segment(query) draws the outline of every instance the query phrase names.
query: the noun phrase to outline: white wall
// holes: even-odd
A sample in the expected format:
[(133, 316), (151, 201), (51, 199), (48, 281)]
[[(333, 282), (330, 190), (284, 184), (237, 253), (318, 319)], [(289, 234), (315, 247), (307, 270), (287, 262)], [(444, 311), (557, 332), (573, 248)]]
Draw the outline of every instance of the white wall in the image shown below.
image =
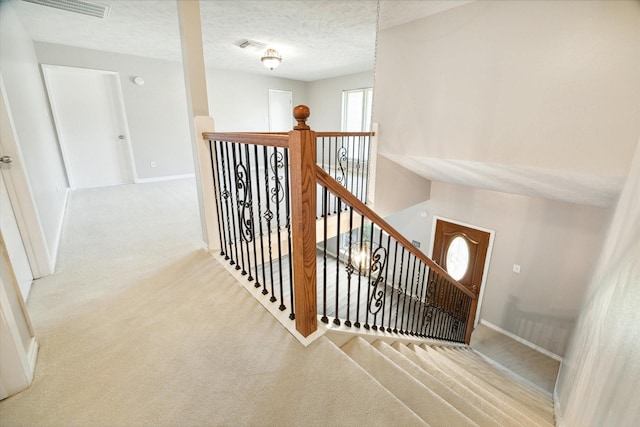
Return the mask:
[[(606, 209), (496, 192), (436, 182), (432, 182), (430, 200), (391, 216), (387, 219), (409, 238), (421, 241), (421, 249), (428, 254), (434, 215), (444, 217), (495, 231), (495, 238), (480, 317), (560, 356), (563, 356), (598, 255), (611, 212)], [(512, 271), (513, 263), (522, 266), (518, 275)], [(419, 215), (423, 210), (429, 213), (425, 219)]]
[(625, 176), (640, 129), (640, 1), (484, 1), (474, 2), (381, 32), (377, 59), (375, 120), (381, 124), (380, 152), (558, 169)]
[(68, 183), (48, 102), (45, 89), (33, 44), (10, 3), (2, 2), (0, 6), (0, 69), (4, 82), (9, 105), (23, 157), (24, 166), (31, 186), (31, 191), (36, 207), (53, 268), (65, 206)]
[(308, 83), (308, 92), (309, 106), (311, 110), (310, 122), (312, 123), (312, 129), (319, 131), (341, 131), (342, 111), (342, 92), (346, 90), (360, 89), (362, 88), (373, 87), (373, 72), (364, 72), (335, 78), (320, 80)]
[[(193, 173), (193, 162), (190, 145), (188, 120), (185, 91), (181, 64), (172, 62), (40, 42), (34, 42), (38, 59), (41, 64), (59, 65), (119, 72), (132, 145), (138, 179), (144, 179)], [(142, 86), (135, 85), (131, 80), (137, 76), (142, 76), (146, 83)], [(155, 168), (150, 167), (151, 160), (157, 163)]]
[[(210, 113), (214, 119), (214, 125), (217, 132), (269, 132), (268, 89), (287, 91), (292, 91), (292, 105), (307, 104), (307, 87), (305, 82), (253, 74), (213, 69), (207, 69), (207, 89), (209, 96), (209, 105)], [(312, 117), (308, 122), (313, 126)]]
[(640, 190), (640, 146), (639, 142), (628, 179), (617, 206), (593, 279), (586, 296), (569, 349), (562, 365), (556, 389), (559, 398), (560, 414), (566, 426), (640, 426), (640, 406), (638, 402), (638, 385), (640, 381), (640, 282)]

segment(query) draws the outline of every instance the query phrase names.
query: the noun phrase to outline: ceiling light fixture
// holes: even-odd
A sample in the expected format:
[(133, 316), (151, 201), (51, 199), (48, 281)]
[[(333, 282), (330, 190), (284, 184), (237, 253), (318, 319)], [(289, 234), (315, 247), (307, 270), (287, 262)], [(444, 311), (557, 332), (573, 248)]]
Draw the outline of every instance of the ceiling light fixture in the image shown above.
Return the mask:
[(271, 70), (277, 68), (280, 64), (282, 60), (282, 56), (274, 49), (270, 49), (272, 48), (266, 50), (261, 59), (261, 61), (265, 67)]

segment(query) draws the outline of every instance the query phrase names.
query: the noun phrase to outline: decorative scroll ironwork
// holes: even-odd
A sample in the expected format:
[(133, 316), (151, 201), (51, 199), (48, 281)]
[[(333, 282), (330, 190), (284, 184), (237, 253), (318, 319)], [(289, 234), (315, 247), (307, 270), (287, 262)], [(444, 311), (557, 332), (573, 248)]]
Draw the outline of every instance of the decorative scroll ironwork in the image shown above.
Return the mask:
[[(378, 285), (384, 282), (382, 274), (386, 265), (387, 259), (387, 251), (385, 247), (379, 246), (373, 253), (371, 257), (370, 270), (370, 280), (371, 292), (368, 304), (368, 310), (372, 315), (376, 315), (384, 306), (384, 291), (378, 289)], [(372, 278), (375, 274), (375, 279)]]
[(343, 145), (337, 150), (336, 154), (338, 162), (338, 167), (340, 171), (336, 170), (336, 181), (344, 185), (346, 181), (346, 172), (347, 164), (346, 166), (347, 156), (347, 150)]
[(270, 177), (274, 182), (274, 187), (270, 189), (271, 196), (271, 200), (275, 203), (279, 203), (283, 201), (285, 195), (282, 186), (282, 182), (283, 176), (278, 174), (278, 170), (284, 169), (285, 165), (283, 152), (277, 151), (270, 155), (269, 164), (274, 176)]
[(236, 193), (239, 217), (240, 219), (240, 234), (242, 239), (247, 242), (252, 242), (254, 237), (253, 215), (252, 200), (250, 185), (250, 179), (246, 167), (242, 164), (238, 164), (235, 171), (236, 179)]

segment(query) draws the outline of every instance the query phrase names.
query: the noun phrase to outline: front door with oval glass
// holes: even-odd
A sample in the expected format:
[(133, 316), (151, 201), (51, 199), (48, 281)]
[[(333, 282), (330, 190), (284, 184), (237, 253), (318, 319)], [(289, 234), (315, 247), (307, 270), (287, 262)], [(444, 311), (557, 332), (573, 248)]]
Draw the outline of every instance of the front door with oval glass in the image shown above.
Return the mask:
[(438, 219), (436, 224), (432, 259), (461, 284), (479, 296), (490, 238), (490, 233)]

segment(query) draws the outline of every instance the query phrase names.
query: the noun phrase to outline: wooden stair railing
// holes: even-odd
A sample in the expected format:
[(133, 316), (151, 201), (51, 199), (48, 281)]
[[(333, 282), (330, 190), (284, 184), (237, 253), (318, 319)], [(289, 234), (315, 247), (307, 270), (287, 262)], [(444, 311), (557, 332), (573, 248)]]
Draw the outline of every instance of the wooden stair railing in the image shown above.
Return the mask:
[[(220, 239), (220, 254), (258, 286), (263, 286), (263, 294), (271, 293), (271, 301), (275, 303), (277, 291), (272, 282), (270, 290), (264, 282), (260, 284), (259, 265), (265, 277), (265, 259), (271, 260), (272, 242), (268, 243), (269, 256), (264, 257), (266, 245), (261, 238), (276, 230), (280, 269), (287, 261), (291, 273), (290, 282), (290, 319), (295, 319), (296, 330), (305, 337), (316, 331), (318, 318), (317, 297), (317, 243), (316, 192), (318, 185), (350, 207), (352, 217), (354, 211), (378, 230), (381, 240), (383, 234), (402, 248), (402, 256), (406, 253), (414, 257), (413, 270), (420, 263), (416, 277), (409, 277), (409, 265), (399, 273), (406, 276), (407, 284), (393, 290), (398, 293), (410, 291), (408, 304), (403, 296), (403, 317), (406, 305), (421, 317), (410, 320), (416, 325), (430, 321), (431, 317), (442, 315), (443, 321), (456, 325), (461, 322), (460, 311), (466, 312), (464, 330), (454, 328), (460, 336), (453, 340), (469, 342), (478, 297), (454, 280), (440, 267), (415, 247), (395, 229), (325, 171), (316, 164), (316, 143), (318, 135), (339, 135), (335, 133), (316, 133), (305, 123), (311, 112), (306, 106), (298, 106), (293, 109), (297, 125), (289, 133), (203, 133), (203, 139), (209, 146), (214, 191), (216, 195), (215, 208), (210, 207), (209, 212), (216, 217)], [(396, 314), (396, 323), (400, 320), (400, 328), (387, 325), (386, 330), (428, 336), (419, 330), (402, 326), (405, 319)], [(280, 310), (286, 310), (286, 297), (280, 280)], [(283, 241), (290, 241), (291, 247), (280, 250)], [(340, 227), (341, 213), (338, 217), (338, 231)], [(466, 298), (464, 304), (459, 303), (462, 296)], [(267, 231), (261, 227), (268, 222)], [(259, 236), (261, 241), (257, 244), (255, 236)]]

